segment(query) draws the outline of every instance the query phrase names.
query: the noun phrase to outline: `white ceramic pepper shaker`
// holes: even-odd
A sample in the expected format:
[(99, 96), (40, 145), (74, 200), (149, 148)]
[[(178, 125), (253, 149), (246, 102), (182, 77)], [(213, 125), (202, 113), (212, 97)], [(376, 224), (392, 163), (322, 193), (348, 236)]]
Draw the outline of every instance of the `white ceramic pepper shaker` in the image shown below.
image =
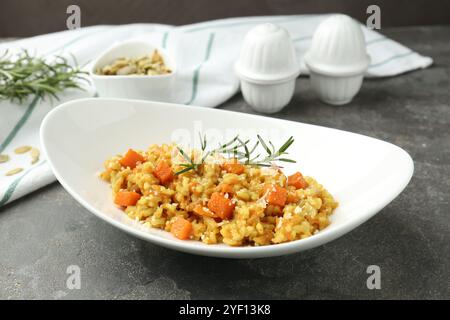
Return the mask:
[(235, 65), (235, 71), (241, 81), (241, 89), (245, 100), (255, 111), (266, 113), (273, 113), (279, 111), (288, 104), (293, 95), (295, 87), (295, 81), (300, 72), (300, 66), (296, 59), (295, 50), (289, 34), (284, 28), (270, 23), (266, 23), (257, 26), (250, 30), (245, 37), (242, 46), (239, 58)]
[(310, 49), (305, 55), (305, 63), (310, 71), (310, 76), (311, 86), (321, 101), (335, 105), (342, 105), (350, 102), (360, 89), (363, 80), (364, 74), (368, 67), (370, 62), (370, 58), (367, 53), (364, 37), (360, 24), (350, 17), (342, 14), (338, 14), (330, 17), (323, 21), (318, 27), (313, 37)]

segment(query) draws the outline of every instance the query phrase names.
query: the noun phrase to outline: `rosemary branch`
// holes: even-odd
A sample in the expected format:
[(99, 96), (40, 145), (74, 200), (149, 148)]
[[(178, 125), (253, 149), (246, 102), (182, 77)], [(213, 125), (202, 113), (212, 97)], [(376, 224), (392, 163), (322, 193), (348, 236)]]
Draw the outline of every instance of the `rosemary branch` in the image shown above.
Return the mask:
[(8, 100), (21, 102), (28, 97), (33, 95), (42, 98), (49, 96), (58, 99), (58, 94), (69, 88), (82, 89), (81, 85), (81, 81), (89, 81), (86, 77), (87, 72), (82, 71), (77, 67), (71, 66), (68, 62), (66, 58), (59, 56), (52, 62), (47, 62), (41, 57), (32, 56), (25, 50), (13, 58), (7, 51), (0, 57), (0, 100)]
[(277, 161), (284, 162), (294, 163), (297, 161), (290, 159), (281, 156), (289, 154), (286, 151), (292, 144), (294, 142), (294, 138), (291, 136), (277, 151), (275, 148), (272, 142), (270, 140), (269, 143), (271, 147), (270, 149), (260, 135), (256, 135), (259, 141), (266, 151), (267, 152), (267, 156), (260, 161), (259, 161), (254, 164), (261, 166), (270, 166), (273, 162)]
[[(270, 140), (267, 144), (260, 135), (257, 135), (257, 142), (251, 147), (249, 147), (250, 140), (242, 141), (238, 135), (228, 142), (223, 144), (219, 144), (217, 148), (207, 151), (207, 140), (206, 135), (203, 136), (199, 134), (202, 156), (198, 163), (181, 148), (177, 147), (179, 152), (187, 162), (179, 165), (184, 168), (174, 174), (178, 175), (192, 170), (197, 171), (205, 161), (209, 155), (216, 154), (223, 154), (235, 159), (242, 161), (246, 165), (262, 166), (269, 167), (275, 162), (287, 162), (294, 163), (297, 161), (284, 157), (288, 154), (287, 149), (293, 144), (294, 140), (292, 136), (280, 147), (277, 150)], [(267, 154), (264, 158), (260, 159), (260, 154), (253, 156), (257, 148), (261, 144)]]
[(230, 151), (227, 148), (237, 141), (238, 136), (235, 137), (227, 143), (220, 145), (216, 148), (210, 151), (206, 151), (207, 145), (207, 139), (205, 134), (203, 138), (199, 132), (200, 144), (201, 142), (202, 157), (200, 163), (196, 163), (192, 157), (187, 155), (185, 151), (177, 145), (177, 148), (180, 153), (189, 163), (179, 165), (185, 167), (185, 168), (175, 173), (176, 175), (192, 170), (197, 170), (205, 161), (209, 155), (214, 154), (220, 154), (227, 153)]

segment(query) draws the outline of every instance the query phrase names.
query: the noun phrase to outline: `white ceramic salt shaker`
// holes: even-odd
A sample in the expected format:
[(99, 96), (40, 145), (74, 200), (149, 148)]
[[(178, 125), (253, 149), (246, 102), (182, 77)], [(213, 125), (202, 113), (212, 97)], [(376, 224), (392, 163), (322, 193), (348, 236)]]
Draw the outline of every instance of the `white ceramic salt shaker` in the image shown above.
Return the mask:
[(330, 17), (323, 21), (318, 27), (313, 37), (310, 49), (305, 55), (305, 63), (310, 71), (310, 80), (313, 89), (318, 96), (320, 100), (333, 105), (342, 105), (350, 102), (360, 89), (363, 80), (364, 74), (368, 67), (370, 62), (370, 58), (367, 53), (364, 37), (360, 24), (350, 17), (342, 14), (338, 14)]
[(293, 95), (295, 87), (295, 81), (300, 72), (300, 66), (297, 61), (293, 44), (289, 34), (284, 28), (270, 23), (266, 23), (257, 26), (250, 30), (245, 37), (241, 49), (240, 56), (235, 65), (235, 71), (241, 81), (241, 89), (245, 100), (255, 111), (266, 113), (274, 113), (279, 111), (288, 104)]

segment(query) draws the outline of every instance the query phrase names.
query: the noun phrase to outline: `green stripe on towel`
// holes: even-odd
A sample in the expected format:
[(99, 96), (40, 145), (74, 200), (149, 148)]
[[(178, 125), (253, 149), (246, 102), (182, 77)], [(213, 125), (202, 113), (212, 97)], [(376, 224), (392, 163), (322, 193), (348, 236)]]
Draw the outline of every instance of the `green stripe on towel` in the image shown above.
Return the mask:
[(368, 46), (372, 44), (380, 42), (383, 42), (389, 39), (383, 36), (380, 37), (376, 38), (366, 42), (367, 47)]
[(252, 25), (266, 23), (288, 23), (293, 21), (297, 21), (300, 19), (304, 20), (309, 19), (318, 19), (314, 16), (310, 17), (303, 15), (292, 15), (287, 17), (271, 17), (269, 16), (258, 19), (254, 18), (249, 21), (244, 21), (230, 22), (222, 21), (214, 23), (209, 22), (199, 26), (195, 26), (181, 27), (180, 29), (186, 32), (195, 32), (213, 29), (216, 28), (227, 28), (248, 25)]
[(102, 28), (101, 30), (95, 30), (91, 32), (82, 34), (69, 41), (63, 45), (59, 47), (49, 51), (45, 53), (45, 55), (49, 55), (57, 52), (61, 50), (64, 50), (71, 46), (72, 44), (76, 43), (81, 40), (92, 35), (102, 32), (112, 30), (109, 28), (105, 28), (107, 29)]
[(216, 34), (212, 33), (209, 35), (205, 56), (204, 61), (200, 64), (199, 64), (195, 70), (193, 75), (192, 86), (192, 93), (191, 98), (186, 104), (188, 105), (192, 103), (195, 99), (197, 95), (197, 91), (200, 71), (205, 62), (209, 60), (212, 49), (213, 44), (215, 35)]
[(166, 49), (167, 45), (168, 35), (169, 37), (169, 31), (167, 31), (163, 34), (162, 41), (162, 48), (165, 49)]
[(44, 160), (39, 164), (31, 168), (24, 173), (13, 181), (9, 186), (5, 193), (4, 193), (3, 197), (0, 201), (0, 206), (2, 206), (7, 203), (12, 196), (18, 185), (23, 178), (30, 172), (34, 169), (38, 167), (39, 167), (47, 161)]
[(392, 61), (393, 60), (395, 60), (399, 58), (403, 58), (411, 55), (415, 53), (414, 51), (410, 51), (402, 54), (395, 55), (387, 59), (377, 63), (373, 64), (369, 66), (369, 69), (378, 67)]
[(2, 143), (0, 146), (0, 153), (3, 152), (24, 125), (32, 113), (40, 98), (36, 96), (27, 108), (25, 112), (13, 128), (6, 138)]
[(291, 41), (295, 42), (299, 42), (307, 40), (311, 40), (312, 38), (312, 36), (304, 36), (302, 37), (296, 38)]

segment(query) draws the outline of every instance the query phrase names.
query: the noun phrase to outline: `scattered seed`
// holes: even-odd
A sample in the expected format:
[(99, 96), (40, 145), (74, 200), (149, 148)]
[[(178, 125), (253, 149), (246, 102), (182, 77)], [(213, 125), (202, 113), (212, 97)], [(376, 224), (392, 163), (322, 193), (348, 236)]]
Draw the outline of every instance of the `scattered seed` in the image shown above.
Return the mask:
[(13, 169), (5, 173), (6, 176), (11, 176), (16, 174), (24, 170), (22, 169), (24, 168), (16, 168), (14, 169)]
[(40, 156), (40, 152), (39, 149), (36, 148), (32, 148), (30, 151), (31, 156), (34, 157), (38, 157)]
[(15, 153), (18, 154), (22, 154), (27, 152), (31, 150), (31, 147), (29, 146), (21, 146), (23, 147), (19, 147), (14, 150)]
[(4, 154), (0, 154), (0, 163), (4, 163), (10, 160), (10, 157), (8, 155)]
[(32, 158), (31, 164), (34, 164), (39, 161), (40, 153), (39, 149), (35, 148), (33, 148), (30, 150), (30, 154)]

